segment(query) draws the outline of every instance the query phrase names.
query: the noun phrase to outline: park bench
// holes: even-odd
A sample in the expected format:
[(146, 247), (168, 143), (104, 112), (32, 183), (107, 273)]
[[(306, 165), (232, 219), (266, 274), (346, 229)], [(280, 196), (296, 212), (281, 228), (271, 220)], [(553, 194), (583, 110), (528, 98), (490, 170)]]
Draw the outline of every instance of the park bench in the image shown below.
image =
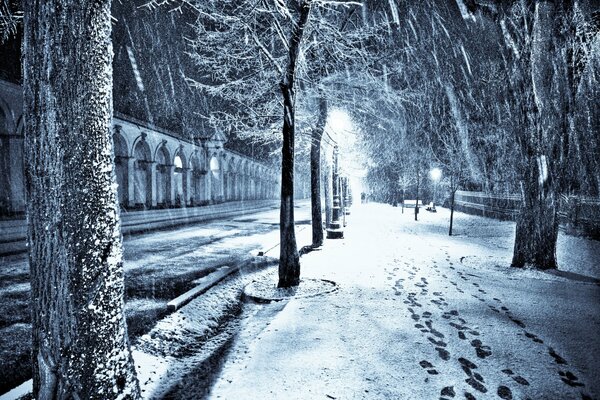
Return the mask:
[[(404, 200), (404, 207), (407, 208), (415, 208), (417, 205), (417, 200)], [(418, 203), (418, 207), (423, 207), (423, 204), (421, 200), (419, 200)]]

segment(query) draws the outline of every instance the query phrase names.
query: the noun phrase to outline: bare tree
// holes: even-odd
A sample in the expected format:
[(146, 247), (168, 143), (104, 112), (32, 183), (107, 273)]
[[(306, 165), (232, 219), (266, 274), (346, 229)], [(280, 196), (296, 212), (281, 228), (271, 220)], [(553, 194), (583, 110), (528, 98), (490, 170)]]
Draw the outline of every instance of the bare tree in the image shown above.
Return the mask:
[(508, 5), (499, 3), (490, 13), (486, 6), (482, 8), (483, 14), (489, 16), (497, 25), (501, 33), (506, 50), (506, 71), (511, 90), (508, 102), (516, 142), (520, 157), (517, 166), (523, 203), (518, 216), (512, 266), (519, 267), (529, 264), (542, 269), (557, 268), (556, 245), (558, 233), (558, 196), (570, 186), (568, 172), (569, 161), (578, 151), (570, 145), (574, 138), (574, 117), (578, 112), (575, 100), (582, 74), (589, 60), (588, 55), (590, 49), (583, 46), (573, 47), (574, 25), (573, 13), (579, 8), (579, 2), (538, 0), (530, 2), (516, 2)]
[(23, 60), (24, 86), (25, 151), (27, 170), (29, 263), (31, 271), (33, 341), (33, 397), (42, 399), (115, 398), (139, 399), (140, 393), (129, 345), (124, 315), (124, 294), (122, 248), (111, 135), (112, 103), (112, 57), (110, 0), (94, 1), (25, 1)]

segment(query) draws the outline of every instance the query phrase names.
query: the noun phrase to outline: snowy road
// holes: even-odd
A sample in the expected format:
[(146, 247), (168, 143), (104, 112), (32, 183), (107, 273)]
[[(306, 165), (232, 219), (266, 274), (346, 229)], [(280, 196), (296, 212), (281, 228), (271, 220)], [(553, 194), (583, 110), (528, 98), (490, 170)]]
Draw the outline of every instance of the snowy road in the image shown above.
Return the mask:
[[(239, 335), (212, 389), (212, 399), (320, 399), (577, 399), (600, 398), (600, 285), (579, 275), (558, 276), (537, 271), (510, 269), (512, 224), (459, 214), (456, 223), (459, 236), (447, 237), (447, 211), (441, 210), (438, 214), (422, 213), (419, 222), (413, 222), (411, 213), (401, 214), (399, 208), (371, 204), (354, 208), (343, 240), (326, 242), (324, 250), (305, 255), (302, 259), (303, 277), (333, 279), (341, 288), (333, 294), (269, 305), (248, 305)], [(561, 238), (559, 261), (568, 271), (597, 271), (599, 243), (572, 238)]]
[[(126, 285), (126, 308), (130, 334), (137, 336), (149, 330), (157, 320), (165, 315), (168, 301), (196, 285), (207, 274), (224, 265), (232, 265), (256, 255), (258, 251), (272, 249), (265, 255), (277, 257), (278, 251), (279, 233), (279, 208), (228, 218), (223, 218), (173, 229), (126, 237), (124, 242)], [(0, 369), (12, 372), (0, 377), (0, 394), (31, 377), (30, 346), (31, 329), (29, 313), (29, 276), (28, 265), (25, 255), (0, 257)], [(297, 230), (305, 230), (310, 222), (310, 205), (308, 201), (298, 201), (296, 205)], [(303, 246), (309, 243), (298, 242)]]

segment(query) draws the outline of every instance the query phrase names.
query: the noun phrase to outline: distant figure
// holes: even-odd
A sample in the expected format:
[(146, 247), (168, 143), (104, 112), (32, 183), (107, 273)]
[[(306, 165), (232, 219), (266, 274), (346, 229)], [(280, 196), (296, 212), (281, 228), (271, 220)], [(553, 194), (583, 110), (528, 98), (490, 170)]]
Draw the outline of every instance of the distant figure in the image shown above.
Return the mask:
[(366, 194), (365, 192), (361, 192), (361, 203), (366, 203)]

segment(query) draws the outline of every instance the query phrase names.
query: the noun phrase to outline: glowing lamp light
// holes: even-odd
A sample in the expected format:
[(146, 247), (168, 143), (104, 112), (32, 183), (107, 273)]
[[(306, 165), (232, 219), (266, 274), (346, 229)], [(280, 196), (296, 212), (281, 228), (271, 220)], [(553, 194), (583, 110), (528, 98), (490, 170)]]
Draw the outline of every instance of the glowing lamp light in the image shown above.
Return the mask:
[(219, 179), (220, 171), (220, 167), (219, 162), (216, 157), (212, 157), (209, 164), (212, 175), (215, 179)]
[(179, 169), (183, 168), (183, 163), (181, 158), (179, 157), (181, 156), (176, 156), (174, 159), (174, 166)]
[(431, 168), (430, 175), (431, 179), (435, 181), (439, 181), (442, 175), (442, 173), (441, 169), (437, 168), (433, 168), (432, 170)]

